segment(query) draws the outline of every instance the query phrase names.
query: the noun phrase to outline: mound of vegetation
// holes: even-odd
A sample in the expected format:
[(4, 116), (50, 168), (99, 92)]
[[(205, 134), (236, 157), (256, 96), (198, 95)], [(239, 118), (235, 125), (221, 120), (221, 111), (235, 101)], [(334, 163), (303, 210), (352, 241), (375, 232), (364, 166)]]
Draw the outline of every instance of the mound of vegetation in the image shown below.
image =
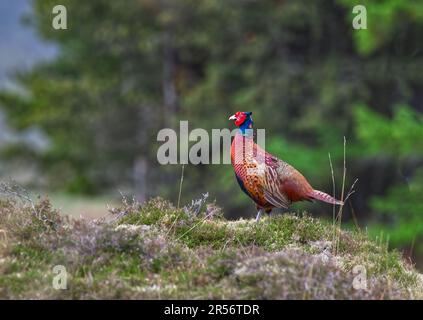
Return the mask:
[[(421, 275), (402, 259), (398, 252), (388, 250), (386, 245), (369, 240), (364, 233), (340, 231), (331, 224), (322, 222), (307, 215), (301, 216), (290, 214), (265, 217), (257, 223), (252, 220), (227, 221), (215, 204), (199, 200), (180, 210), (161, 198), (142, 204), (125, 200), (121, 208), (112, 209), (109, 217), (95, 221), (69, 219), (59, 214), (47, 200), (26, 204), (8, 197), (0, 202), (0, 298), (73, 299), (100, 299), (104, 298), (123, 299), (302, 299), (421, 299), (423, 295)], [(53, 283), (57, 274), (54, 267), (60, 265), (66, 269), (66, 289), (55, 289)], [(361, 288), (353, 286), (356, 265), (361, 268)]]

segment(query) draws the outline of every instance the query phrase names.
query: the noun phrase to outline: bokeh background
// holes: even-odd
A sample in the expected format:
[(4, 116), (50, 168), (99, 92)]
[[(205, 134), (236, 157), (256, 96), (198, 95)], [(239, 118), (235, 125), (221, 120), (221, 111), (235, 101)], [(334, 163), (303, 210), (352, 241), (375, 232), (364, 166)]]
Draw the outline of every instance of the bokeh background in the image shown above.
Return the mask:
[[(121, 194), (134, 195), (141, 201), (156, 195), (177, 202), (182, 166), (162, 166), (157, 163), (157, 132), (164, 127), (179, 129), (179, 120), (188, 120), (191, 129), (233, 128), (227, 117), (238, 110), (253, 111), (256, 127), (266, 129), (266, 146), (268, 150), (297, 167), (315, 187), (332, 193), (332, 180), (328, 157), (329, 152), (333, 162), (338, 197), (342, 179), (343, 157), (343, 136), (347, 139), (347, 189), (357, 177), (356, 191), (346, 206), (343, 219), (345, 228), (359, 228), (401, 250), (419, 267), (423, 268), (423, 2), (411, 0), (356, 1), (352, 0), (131, 0), (118, 1), (98, 0), (84, 1), (76, 0), (1, 0), (0, 5), (0, 175), (2, 180), (13, 179), (35, 194), (48, 194), (65, 213), (95, 217), (106, 213), (106, 205), (118, 202)], [(230, 165), (186, 165), (181, 203), (188, 203), (206, 193), (222, 207), (229, 218), (252, 217), (256, 210), (237, 185)], [(367, 30), (352, 29), (352, 7), (363, 3), (367, 9)], [(57, 3), (67, 7), (67, 30), (52, 29), (52, 9)], [(332, 219), (332, 207), (322, 204), (297, 204), (293, 211), (307, 210), (317, 216)]]

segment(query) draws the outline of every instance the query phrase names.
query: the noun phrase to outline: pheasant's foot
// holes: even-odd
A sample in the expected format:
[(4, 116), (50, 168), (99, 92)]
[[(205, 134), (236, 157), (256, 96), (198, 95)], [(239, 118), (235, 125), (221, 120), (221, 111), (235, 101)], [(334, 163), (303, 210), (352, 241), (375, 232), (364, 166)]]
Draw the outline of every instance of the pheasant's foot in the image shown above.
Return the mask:
[(255, 222), (256, 221), (257, 223), (260, 219), (261, 214), (262, 210), (259, 210), (257, 214)]

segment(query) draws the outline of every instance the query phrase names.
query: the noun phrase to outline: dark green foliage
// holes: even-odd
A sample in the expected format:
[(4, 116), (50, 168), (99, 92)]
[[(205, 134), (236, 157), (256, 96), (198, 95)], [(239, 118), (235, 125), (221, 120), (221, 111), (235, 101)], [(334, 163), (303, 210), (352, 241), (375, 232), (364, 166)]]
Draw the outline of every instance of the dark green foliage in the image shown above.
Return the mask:
[[(383, 158), (387, 161), (396, 162), (396, 168), (403, 178), (383, 195), (372, 197), (370, 204), (374, 210), (382, 214), (375, 219), (380, 224), (374, 227), (373, 232), (377, 236), (382, 228), (388, 236), (390, 243), (395, 246), (410, 247), (415, 250), (414, 254), (421, 255), (422, 251), (423, 228), (421, 216), (423, 211), (422, 201), (423, 197), (423, 172), (421, 168), (423, 152), (423, 117), (421, 113), (415, 112), (405, 106), (398, 106), (392, 119), (380, 116), (363, 106), (357, 106), (356, 110), (357, 132), (361, 154), (365, 154), (368, 159)], [(388, 228), (384, 228), (380, 225), (384, 218), (388, 220)], [(387, 174), (395, 175), (394, 171)], [(366, 158), (362, 156), (363, 161)]]

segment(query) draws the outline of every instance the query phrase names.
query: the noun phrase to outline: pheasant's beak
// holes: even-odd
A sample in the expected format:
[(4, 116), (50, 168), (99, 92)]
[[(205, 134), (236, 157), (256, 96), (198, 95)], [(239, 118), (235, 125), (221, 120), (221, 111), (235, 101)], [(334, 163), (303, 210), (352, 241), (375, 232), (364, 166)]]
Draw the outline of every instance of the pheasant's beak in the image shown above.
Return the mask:
[(229, 120), (236, 120), (237, 119), (235, 115), (231, 115), (233, 116), (229, 117)]

